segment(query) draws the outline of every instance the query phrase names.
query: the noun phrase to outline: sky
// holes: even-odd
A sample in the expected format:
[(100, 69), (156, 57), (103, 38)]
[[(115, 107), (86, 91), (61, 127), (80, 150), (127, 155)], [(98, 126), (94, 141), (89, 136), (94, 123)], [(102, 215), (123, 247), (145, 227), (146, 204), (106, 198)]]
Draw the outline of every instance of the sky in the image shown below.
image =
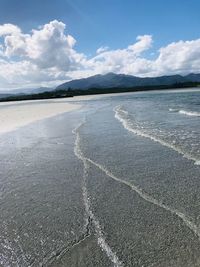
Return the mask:
[(127, 74), (142, 77), (151, 77), (178, 74), (185, 75), (189, 73), (200, 73), (200, 18), (199, 14), (200, 0), (79, 0), (0, 0), (0, 91), (9, 90), (15, 88), (31, 88), (43, 86), (53, 87), (69, 80), (86, 77), (97, 74), (104, 74), (110, 72)]

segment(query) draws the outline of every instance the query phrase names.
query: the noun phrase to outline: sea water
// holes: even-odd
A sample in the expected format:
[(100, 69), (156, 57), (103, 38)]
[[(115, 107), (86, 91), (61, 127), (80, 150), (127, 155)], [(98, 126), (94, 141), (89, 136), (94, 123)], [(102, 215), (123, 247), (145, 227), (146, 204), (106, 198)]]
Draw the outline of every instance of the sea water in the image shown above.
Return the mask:
[(84, 102), (83, 109), (38, 122), (1, 136), (0, 141), (1, 150), (0, 185), (0, 214), (1, 218), (0, 233), (0, 266), (136, 266), (153, 266), (158, 267), (183, 266), (200, 266), (200, 260), (200, 135), (200, 91), (192, 89), (186, 90), (178, 90), (143, 92), (103, 96)]

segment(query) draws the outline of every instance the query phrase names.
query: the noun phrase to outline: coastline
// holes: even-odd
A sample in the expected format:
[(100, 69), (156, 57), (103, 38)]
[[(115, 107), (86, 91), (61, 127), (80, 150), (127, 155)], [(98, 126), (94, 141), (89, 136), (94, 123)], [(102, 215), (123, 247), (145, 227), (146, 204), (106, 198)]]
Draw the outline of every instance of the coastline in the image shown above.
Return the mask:
[[(116, 262), (118, 266), (138, 266), (142, 265), (163, 266), (173, 265), (179, 267), (199, 267), (199, 253), (200, 247), (198, 231), (200, 208), (197, 204), (200, 188), (199, 173), (200, 167), (181, 155), (164, 143), (158, 142), (156, 138), (166, 141), (189, 153), (197, 153), (199, 148), (199, 117), (185, 116), (168, 109), (177, 107), (188, 110), (198, 109), (198, 92), (178, 94), (172, 92), (164, 97), (157, 93), (151, 96), (147, 95), (128, 93), (124, 95), (119, 94), (75, 97), (66, 99), (17, 102), (0, 105), (0, 115), (10, 113), (15, 121), (21, 109), (30, 122), (31, 116), (38, 116), (38, 121), (1, 136), (1, 180), (1, 205), (0, 210), (3, 223), (0, 226), (0, 247), (3, 257), (2, 261), (4, 265), (15, 265), (16, 261), (21, 266), (31, 265), (36, 267), (41, 265), (46, 266), (109, 266)], [(120, 114), (125, 123), (129, 120), (131, 131), (124, 126), (115, 115), (115, 107), (124, 106)], [(62, 112), (61, 107), (65, 113), (59, 116), (54, 113)], [(127, 112), (135, 116), (122, 116)], [(23, 120), (20, 116), (17, 124)], [(42, 120), (46, 116), (51, 118)], [(180, 142), (173, 143), (175, 139)], [(164, 248), (158, 251), (158, 247)]]
[[(98, 99), (106, 97), (110, 97), (124, 95), (130, 95), (136, 92), (121, 92), (119, 93), (96, 94), (90, 95), (83, 95), (65, 98), (44, 99), (36, 100), (29, 100), (1, 102), (0, 105), (0, 135), (8, 132), (13, 131), (19, 128), (27, 125), (36, 121), (41, 120), (55, 116), (63, 113), (68, 112), (74, 111), (81, 108), (82, 104), (77, 104), (76, 101), (82, 102), (94, 99)], [(188, 88), (173, 88), (175, 89), (162, 90), (158, 90), (148, 91), (148, 93), (154, 93), (155, 91), (159, 91), (163, 93), (176, 92), (184, 92), (200, 91), (196, 88)], [(146, 93), (146, 91), (139, 91), (136, 93)]]
[(51, 102), (47, 100), (37, 101), (26, 101), (15, 103), (17, 102), (8, 103), (4, 103), (0, 104), (0, 134), (3, 134), (12, 131), (36, 121), (41, 120), (55, 116), (64, 113), (74, 111), (81, 108), (81, 105), (65, 102), (53, 101)]
[(115, 87), (95, 88), (95, 87), (84, 90), (80, 89), (76, 89), (72, 90), (64, 89), (47, 92), (33, 94), (21, 95), (13, 95), (6, 97), (0, 98), (0, 102), (26, 101), (39, 100), (48, 100), (59, 99), (86, 96), (110, 94), (129, 93), (139, 92), (158, 91), (172, 90), (177, 89), (175, 90), (194, 88), (198, 88), (199, 90), (199, 83), (194, 82), (191, 83), (184, 83), (178, 84), (178, 83), (170, 85), (151, 85), (145, 86), (123, 87)]

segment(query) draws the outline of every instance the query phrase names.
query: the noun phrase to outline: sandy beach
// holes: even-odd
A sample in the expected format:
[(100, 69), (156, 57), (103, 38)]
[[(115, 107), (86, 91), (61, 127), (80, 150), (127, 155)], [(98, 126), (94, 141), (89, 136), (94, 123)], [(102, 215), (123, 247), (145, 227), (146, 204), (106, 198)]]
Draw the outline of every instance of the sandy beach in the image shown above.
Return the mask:
[(75, 101), (79, 101), (88, 100), (95, 97), (93, 96), (80, 96), (80, 97), (56, 99), (52, 100), (42, 100), (24, 101), (20, 101), (6, 102), (0, 103), (0, 134), (12, 131), (18, 128), (39, 120), (45, 119), (51, 117), (67, 112), (73, 111), (80, 108), (81, 105), (70, 103), (69, 102)]
[(6, 133), (0, 135), (0, 212), (1, 216), (0, 233), (0, 266), (63, 267), (67, 266), (100, 267), (150, 267), (200, 267), (200, 232), (199, 228), (200, 220), (200, 181), (199, 177), (200, 166), (195, 164), (199, 159), (199, 116), (193, 116), (189, 114), (199, 114), (199, 93), (195, 90), (136, 93), (129, 94), (89, 96), (35, 101), (9, 102), (0, 105), (1, 132)]

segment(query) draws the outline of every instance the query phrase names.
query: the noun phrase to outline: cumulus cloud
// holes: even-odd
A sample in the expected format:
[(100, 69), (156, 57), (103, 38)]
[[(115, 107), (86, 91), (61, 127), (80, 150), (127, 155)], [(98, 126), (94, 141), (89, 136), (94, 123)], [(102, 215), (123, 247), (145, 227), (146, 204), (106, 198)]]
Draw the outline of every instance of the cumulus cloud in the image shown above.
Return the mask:
[(95, 74), (111, 72), (128, 74), (140, 76), (156, 76), (170, 74), (186, 74), (191, 72), (200, 73), (200, 39), (188, 41), (181, 41), (172, 43), (159, 49), (157, 58), (151, 59), (146, 54), (152, 55), (153, 39), (151, 35), (142, 35), (137, 37), (135, 42), (124, 48), (112, 50), (106, 46), (98, 48), (95, 55), (91, 58), (75, 50), (76, 40), (70, 34), (66, 34), (66, 25), (60, 21), (54, 20), (28, 33), (24, 33), (18, 26), (11, 24), (0, 25), (0, 88), (4, 88), (19, 87), (29, 85), (48, 85), (57, 84), (70, 79), (85, 77)]
[(111, 50), (105, 51), (101, 50), (96, 56), (89, 60), (87, 62), (88, 67), (96, 73), (116, 72), (117, 73), (135, 74), (139, 74), (139, 67), (137, 72), (137, 65), (142, 63), (141, 62), (141, 58), (140, 57), (142, 53), (150, 48), (152, 44), (152, 36), (150, 35), (146, 35), (142, 36), (138, 36), (135, 43), (131, 45), (124, 49)]
[(150, 48), (151, 48), (153, 40), (152, 41), (152, 36), (150, 35), (142, 35), (144, 36), (139, 36), (135, 39), (138, 41), (134, 44), (129, 46), (128, 49), (132, 51), (133, 51), (134, 54), (139, 55), (143, 52), (149, 49)]
[[(153, 42), (151, 35), (145, 35), (136, 37), (136, 42), (124, 49), (111, 50), (102, 52), (88, 61), (88, 65), (91, 70), (93, 74), (96, 73), (104, 73), (112, 71), (117, 73), (121, 73), (140, 76), (141, 77), (147, 77), (166, 75), (176, 74), (180, 74), (184, 75), (190, 73), (200, 73), (200, 39), (193, 40), (189, 41), (182, 41), (174, 42), (166, 46), (159, 49), (157, 58), (151, 60), (144, 56), (144, 52), (149, 50), (152, 46)], [(150, 56), (152, 53), (150, 51)]]
[(23, 58), (25, 58), (36, 65), (41, 68), (47, 68), (56, 67), (66, 71), (78, 68), (82, 60), (84, 60), (84, 55), (77, 53), (73, 48), (76, 42), (74, 38), (70, 35), (64, 35), (65, 28), (65, 24), (56, 20), (55, 20), (43, 26), (37, 30), (32, 30), (31, 34), (23, 34), (20, 29), (13, 25), (9, 24), (2, 25), (0, 29), (0, 34), (5, 35), (4, 44), (4, 55), (10, 58), (13, 56), (17, 56)]
[(165, 74), (165, 73), (169, 74), (176, 73), (185, 74), (191, 72), (200, 72), (200, 39), (196, 39), (198, 40), (187, 41), (183, 41), (175, 42), (170, 44), (165, 47), (162, 47), (159, 51), (159, 55), (157, 59), (155, 60), (154, 64), (154, 68), (156, 69), (160, 69), (160, 73)]
[(14, 25), (8, 24), (0, 25), (0, 35), (3, 41), (0, 45), (0, 55), (1, 59), (0, 64), (0, 86), (1, 88), (5, 87), (22, 86), (33, 83), (38, 85), (43, 84), (62, 81), (70, 78), (67, 72), (78, 70), (82, 67), (85, 61), (85, 57), (83, 54), (76, 52), (74, 48), (76, 41), (71, 35), (65, 35), (65, 29), (66, 27), (64, 23), (55, 20), (31, 31), (31, 33), (26, 34), (21, 31), (21, 29)]
[(20, 34), (21, 32), (20, 28), (12, 24), (3, 24), (5, 25), (0, 25), (0, 37), (5, 35), (16, 34)]
[(107, 46), (103, 46), (99, 48), (98, 48), (96, 52), (98, 54), (99, 54), (108, 50), (110, 48)]

